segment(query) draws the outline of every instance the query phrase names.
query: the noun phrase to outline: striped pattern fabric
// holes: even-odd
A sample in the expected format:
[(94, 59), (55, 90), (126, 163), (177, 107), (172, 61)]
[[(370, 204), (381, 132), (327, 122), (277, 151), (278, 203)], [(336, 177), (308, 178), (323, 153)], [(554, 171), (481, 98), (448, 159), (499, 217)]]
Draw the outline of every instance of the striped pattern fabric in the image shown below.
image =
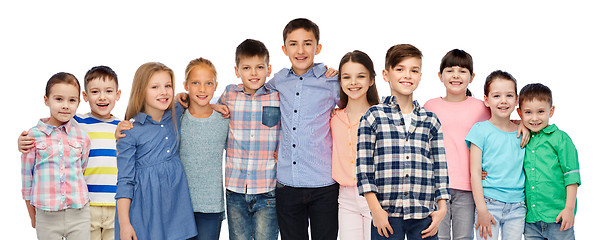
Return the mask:
[(113, 116), (109, 119), (102, 119), (95, 117), (90, 113), (85, 114), (77, 114), (74, 118), (76, 125), (87, 133), (91, 141), (91, 148), (89, 156), (88, 165), (84, 172), (84, 177), (87, 183), (90, 199), (90, 206), (115, 206), (115, 198), (117, 178), (116, 152), (115, 131), (120, 120)]
[(435, 114), (424, 109), (415, 101), (409, 131), (406, 131), (405, 125), (410, 123), (403, 121), (403, 116), (394, 96), (383, 97), (383, 102), (370, 108), (361, 119), (358, 132), (357, 157), (357, 184), (360, 194), (374, 192), (383, 208), (389, 213), (389, 217), (401, 217), (405, 220), (410, 219), (424, 219), (435, 210), (435, 204), (437, 200), (450, 198), (448, 191), (448, 175), (441, 124)]
[(78, 209), (84, 207), (89, 201), (88, 192), (83, 174), (83, 172), (87, 165), (90, 141), (86, 133), (76, 127), (70, 122), (58, 127), (47, 124), (48, 118), (39, 120), (37, 125), (29, 130), (28, 135), (35, 138), (35, 150), (22, 154), (22, 195), (24, 200), (29, 200), (31, 205), (37, 208), (48, 211), (57, 211), (71, 208)]
[(228, 106), (231, 116), (229, 123), (229, 129), (226, 152), (225, 179), (225, 187), (234, 192), (244, 194), (257, 194), (269, 192), (275, 189), (276, 181), (276, 161), (274, 154), (279, 144), (280, 130), (279, 93), (263, 86), (253, 95), (245, 93), (243, 89), (243, 84), (235, 85), (228, 85), (218, 102)]

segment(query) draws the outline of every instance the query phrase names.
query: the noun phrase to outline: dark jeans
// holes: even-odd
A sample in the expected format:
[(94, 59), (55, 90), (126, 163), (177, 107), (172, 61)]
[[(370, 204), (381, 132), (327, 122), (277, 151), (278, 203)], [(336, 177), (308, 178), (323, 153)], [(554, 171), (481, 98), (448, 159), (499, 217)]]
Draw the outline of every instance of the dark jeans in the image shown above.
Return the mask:
[(220, 231), (222, 223), (224, 212), (218, 213), (206, 213), (194, 212), (194, 215), (196, 223), (198, 234), (197, 236), (189, 239), (190, 240), (218, 240), (220, 236)]
[(299, 188), (286, 186), (278, 183), (276, 190), (277, 212), (281, 238), (283, 240), (309, 240), (308, 233), (309, 220), (311, 224), (311, 239), (316, 240), (333, 240), (337, 239), (338, 231), (338, 201), (339, 185), (336, 183), (329, 186), (316, 188)]
[(401, 240), (405, 239), (410, 240), (438, 240), (437, 234), (426, 238), (422, 238), (421, 232), (429, 227), (433, 219), (430, 216), (423, 219), (414, 219), (404, 220), (400, 217), (389, 217), (388, 220), (393, 230), (393, 234), (389, 234), (389, 238), (384, 237), (379, 235), (377, 228), (372, 224), (371, 232), (372, 236), (371, 235), (372, 240), (392, 240), (390, 239)]

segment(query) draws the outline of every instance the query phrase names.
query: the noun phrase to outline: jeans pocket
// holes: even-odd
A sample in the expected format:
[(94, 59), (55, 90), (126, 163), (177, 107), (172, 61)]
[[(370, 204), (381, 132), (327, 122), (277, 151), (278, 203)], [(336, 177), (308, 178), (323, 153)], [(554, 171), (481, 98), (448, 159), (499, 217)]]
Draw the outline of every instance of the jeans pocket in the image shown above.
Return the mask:
[(263, 106), (262, 115), (262, 124), (270, 128), (275, 126), (279, 123), (280, 117), (280, 111), (279, 107), (271, 106)]

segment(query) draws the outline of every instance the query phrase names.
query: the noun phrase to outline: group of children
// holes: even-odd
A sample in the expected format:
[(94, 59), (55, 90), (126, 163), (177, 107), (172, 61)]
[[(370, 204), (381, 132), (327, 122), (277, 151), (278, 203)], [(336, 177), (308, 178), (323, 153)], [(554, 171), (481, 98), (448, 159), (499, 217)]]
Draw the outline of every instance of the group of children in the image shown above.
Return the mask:
[[(174, 92), (174, 71), (159, 62), (141, 64), (135, 75), (124, 122), (120, 126), (111, 111), (120, 96), (116, 74), (106, 66), (93, 67), (85, 76), (83, 98), (90, 103), (91, 114), (75, 115), (80, 97), (80, 86), (73, 74), (55, 73), (47, 83), (44, 100), (52, 115), (19, 137), (19, 147), (22, 152), (23, 197), (39, 239), (195, 239), (218, 239), (226, 208), (230, 239), (308, 239), (309, 225), (312, 239), (462, 239), (485, 238), (522, 239), (572, 239), (577, 189), (580, 179), (577, 152), (569, 136), (548, 121), (554, 112), (551, 90), (541, 84), (526, 85), (517, 96), (516, 80), (508, 73), (496, 70), (486, 78), (483, 102), (471, 96), (467, 86), (474, 80), (472, 57), (467, 53), (455, 48), (443, 57), (438, 75), (446, 89), (446, 97), (429, 100), (423, 107), (412, 97), (421, 80), (422, 52), (408, 43), (392, 46), (387, 52), (382, 77), (391, 87), (391, 95), (379, 100), (373, 63), (368, 55), (360, 51), (349, 52), (340, 61), (337, 78), (334, 71), (314, 62), (314, 56), (320, 53), (319, 28), (311, 20), (300, 18), (289, 22), (283, 30), (283, 51), (293, 65), (278, 72), (266, 83), (271, 71), (268, 51), (262, 42), (247, 39), (237, 47), (235, 73), (242, 83), (227, 86), (216, 105), (210, 104), (217, 86), (217, 71), (209, 60), (201, 58), (190, 61), (185, 73), (186, 102), (180, 103)], [(517, 105), (521, 123), (517, 126), (509, 117)], [(520, 135), (530, 141), (523, 150)], [(223, 152), (225, 174), (223, 187)]]

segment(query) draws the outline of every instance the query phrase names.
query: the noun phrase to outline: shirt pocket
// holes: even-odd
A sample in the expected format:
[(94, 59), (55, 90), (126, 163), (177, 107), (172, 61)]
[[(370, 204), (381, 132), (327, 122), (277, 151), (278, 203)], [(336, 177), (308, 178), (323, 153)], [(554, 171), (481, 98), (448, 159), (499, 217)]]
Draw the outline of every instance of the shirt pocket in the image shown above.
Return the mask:
[(47, 159), (51, 156), (52, 150), (46, 143), (42, 142), (43, 143), (38, 143), (35, 145), (36, 151), (39, 155), (41, 159)]
[(82, 156), (82, 144), (76, 141), (69, 141), (70, 150), (70, 154), (72, 154), (72, 156), (78, 158), (79, 160)]
[(270, 127), (274, 127), (279, 123), (280, 119), (280, 111), (279, 107), (271, 106), (263, 106), (262, 115), (262, 124), (267, 127), (272, 128)]

